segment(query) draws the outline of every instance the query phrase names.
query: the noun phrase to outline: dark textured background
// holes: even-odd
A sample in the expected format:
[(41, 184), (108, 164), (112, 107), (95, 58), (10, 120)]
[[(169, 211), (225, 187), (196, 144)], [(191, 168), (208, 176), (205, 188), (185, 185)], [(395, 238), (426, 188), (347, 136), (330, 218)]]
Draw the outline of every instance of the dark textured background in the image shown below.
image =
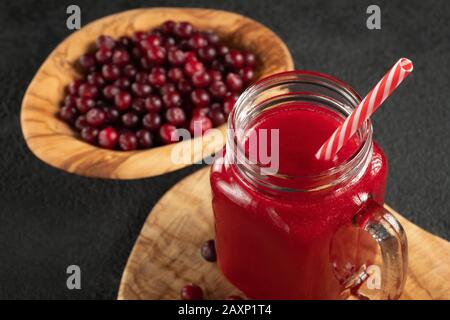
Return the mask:
[[(19, 121), (20, 105), (25, 89), (39, 66), (54, 47), (70, 33), (65, 26), (67, 4), (77, 4), (82, 8), (82, 24), (109, 14), (136, 7), (179, 6), (208, 7), (233, 11), (249, 16), (271, 28), (286, 42), (291, 51), (298, 69), (310, 69), (332, 74), (351, 84), (364, 95), (399, 57), (406, 56), (414, 61), (415, 71), (374, 117), (375, 136), (391, 161), (386, 202), (421, 227), (450, 240), (450, 227), (448, 194), (450, 189), (449, 133), (450, 125), (450, 81), (448, 69), (450, 65), (450, 3), (443, 1), (375, 1), (382, 9), (382, 31), (369, 31), (365, 24), (368, 1), (242, 1), (23, 1), (2, 1), (0, 5), (0, 292), (0, 298), (115, 298), (121, 274), (130, 251), (148, 212), (165, 191), (177, 181), (199, 167), (189, 168), (161, 177), (134, 181), (111, 181), (75, 176), (50, 167), (33, 156), (23, 141)], [(68, 291), (65, 286), (66, 266), (77, 263), (82, 269), (82, 290)]]

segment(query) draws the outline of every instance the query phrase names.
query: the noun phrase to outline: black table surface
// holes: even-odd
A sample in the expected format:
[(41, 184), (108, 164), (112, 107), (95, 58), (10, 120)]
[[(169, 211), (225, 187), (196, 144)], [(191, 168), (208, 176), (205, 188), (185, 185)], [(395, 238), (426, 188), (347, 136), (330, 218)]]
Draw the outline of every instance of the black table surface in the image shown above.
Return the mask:
[[(450, 81), (448, 69), (450, 65), (450, 5), (448, 1), (376, 1), (381, 9), (381, 30), (368, 30), (366, 25), (368, 1), (240, 1), (2, 1), (0, 5), (0, 208), (0, 298), (116, 299), (121, 274), (130, 252), (148, 213), (162, 195), (175, 183), (200, 167), (191, 167), (159, 177), (130, 181), (114, 181), (76, 176), (51, 167), (37, 159), (26, 146), (20, 128), (20, 104), (26, 88), (40, 65), (57, 44), (72, 32), (66, 28), (66, 9), (69, 4), (79, 4), (84, 24), (107, 15), (131, 8), (169, 6), (207, 7), (232, 11), (248, 16), (268, 26), (284, 40), (291, 51), (297, 69), (309, 69), (331, 74), (351, 84), (361, 93), (366, 93), (399, 57), (405, 56), (414, 61), (414, 72), (374, 116), (375, 137), (388, 156), (390, 169), (386, 198), (386, 202), (416, 224), (446, 239), (450, 239), (450, 202), (447, 197), (450, 190), (449, 132), (450, 128)], [(82, 290), (68, 290), (66, 286), (66, 267), (73, 264), (80, 265), (82, 272)]]

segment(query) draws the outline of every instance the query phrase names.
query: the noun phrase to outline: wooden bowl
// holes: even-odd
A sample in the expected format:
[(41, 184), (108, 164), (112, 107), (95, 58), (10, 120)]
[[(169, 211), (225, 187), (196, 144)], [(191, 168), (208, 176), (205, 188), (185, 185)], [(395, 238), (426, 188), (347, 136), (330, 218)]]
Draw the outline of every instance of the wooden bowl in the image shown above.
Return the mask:
[[(178, 21), (189, 21), (198, 29), (216, 31), (224, 41), (235, 47), (252, 51), (258, 56), (257, 79), (271, 74), (293, 69), (293, 61), (285, 44), (272, 31), (253, 20), (234, 13), (216, 10), (171, 8), (154, 8), (127, 11), (102, 18), (91, 23), (66, 38), (49, 56), (40, 68), (30, 84), (22, 101), (21, 121), (22, 129), (27, 145), (38, 158), (50, 165), (70, 172), (86, 176), (119, 179), (134, 179), (154, 176), (173, 171), (200, 160), (223, 147), (223, 143), (207, 136), (151, 149), (125, 152), (108, 150), (96, 147), (78, 139), (75, 132), (64, 122), (58, 119), (56, 114), (63, 99), (66, 86), (75, 78), (81, 77), (73, 67), (79, 56), (84, 53), (100, 34), (104, 34), (116, 37), (123, 35), (130, 35), (139, 30), (149, 30), (158, 26), (167, 19)], [(175, 161), (171, 156), (174, 147), (178, 147)], [(225, 126), (219, 128), (225, 135)]]

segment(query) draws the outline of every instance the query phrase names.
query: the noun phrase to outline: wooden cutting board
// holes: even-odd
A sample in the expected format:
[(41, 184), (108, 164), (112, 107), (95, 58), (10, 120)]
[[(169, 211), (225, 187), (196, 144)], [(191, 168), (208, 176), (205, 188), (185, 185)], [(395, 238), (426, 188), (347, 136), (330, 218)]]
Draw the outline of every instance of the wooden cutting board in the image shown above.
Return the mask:
[[(117, 299), (179, 299), (180, 288), (187, 283), (193, 282), (202, 286), (207, 299), (221, 299), (232, 294), (243, 295), (226, 280), (215, 263), (209, 263), (201, 257), (199, 248), (204, 241), (214, 237), (213, 219), (209, 181), (209, 167), (200, 170), (181, 181), (165, 194), (155, 206), (146, 221), (131, 253), (122, 277)], [(450, 299), (450, 243), (425, 231), (407, 220), (387, 206), (386, 206), (398, 219), (404, 227), (408, 238), (409, 250), (409, 271), (404, 293), (401, 299)]]

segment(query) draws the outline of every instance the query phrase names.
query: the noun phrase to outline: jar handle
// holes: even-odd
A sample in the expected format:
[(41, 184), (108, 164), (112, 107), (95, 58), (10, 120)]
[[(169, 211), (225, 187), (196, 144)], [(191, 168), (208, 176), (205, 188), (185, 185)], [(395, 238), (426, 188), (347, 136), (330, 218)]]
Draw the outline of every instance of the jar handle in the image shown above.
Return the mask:
[[(341, 259), (340, 271), (338, 265), (334, 265), (335, 270), (343, 280), (342, 266), (346, 263), (347, 276), (343, 282), (345, 288), (344, 292), (350, 292), (351, 296), (360, 299), (385, 299), (389, 300), (394, 299), (398, 299), (402, 293), (406, 281), (408, 260), (407, 253), (407, 240), (406, 235), (402, 226), (392, 214), (373, 200), (368, 200), (367, 205), (356, 214), (352, 220), (351, 229), (359, 232), (357, 239), (353, 238), (356, 242), (357, 251), (356, 256), (360, 257), (360, 262), (352, 261), (353, 266), (358, 265), (359, 269), (348, 272), (349, 261), (344, 261)], [(348, 233), (344, 238), (341, 231), (341, 237), (335, 237), (332, 244), (334, 248), (332, 254), (337, 255), (336, 247), (349, 249), (349, 243), (345, 244), (342, 240), (349, 241)], [(377, 243), (371, 248), (376, 247), (377, 257), (368, 253), (367, 238), (373, 239)], [(361, 263), (361, 256), (363, 256), (363, 263)], [(366, 240), (362, 240), (365, 236)], [(365, 247), (362, 243), (366, 243)], [(355, 255), (351, 258), (355, 259)]]

